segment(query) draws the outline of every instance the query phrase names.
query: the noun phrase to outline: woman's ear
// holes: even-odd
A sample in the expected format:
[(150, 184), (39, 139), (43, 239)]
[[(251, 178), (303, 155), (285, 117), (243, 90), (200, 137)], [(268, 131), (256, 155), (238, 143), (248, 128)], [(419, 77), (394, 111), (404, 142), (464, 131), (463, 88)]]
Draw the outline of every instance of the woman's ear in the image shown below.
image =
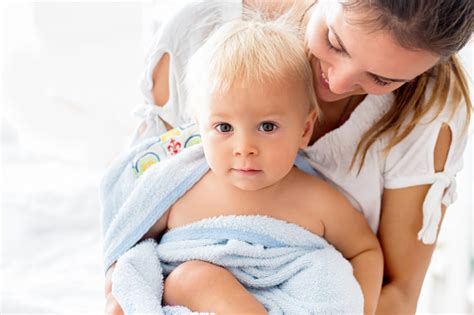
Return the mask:
[(304, 128), (300, 146), (301, 150), (307, 147), (311, 138), (313, 134), (314, 126), (317, 116), (317, 111), (313, 108), (307, 116), (304, 123)]

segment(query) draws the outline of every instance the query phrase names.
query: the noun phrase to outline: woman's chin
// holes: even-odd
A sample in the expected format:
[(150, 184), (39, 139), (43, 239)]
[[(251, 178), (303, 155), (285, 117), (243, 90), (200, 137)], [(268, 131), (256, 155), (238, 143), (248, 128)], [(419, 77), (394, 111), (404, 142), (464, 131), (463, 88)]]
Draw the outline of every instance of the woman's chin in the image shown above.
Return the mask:
[(315, 94), (318, 101), (321, 102), (330, 103), (342, 100), (355, 95), (366, 95), (366, 93), (360, 89), (355, 91), (349, 92), (342, 94), (337, 94), (333, 92), (327, 87), (320, 84), (319, 84), (315, 86)]
[(319, 86), (315, 91), (316, 96), (318, 101), (321, 102), (329, 103), (338, 101), (346, 98), (350, 96), (350, 94), (336, 94), (330, 91), (329, 89)]

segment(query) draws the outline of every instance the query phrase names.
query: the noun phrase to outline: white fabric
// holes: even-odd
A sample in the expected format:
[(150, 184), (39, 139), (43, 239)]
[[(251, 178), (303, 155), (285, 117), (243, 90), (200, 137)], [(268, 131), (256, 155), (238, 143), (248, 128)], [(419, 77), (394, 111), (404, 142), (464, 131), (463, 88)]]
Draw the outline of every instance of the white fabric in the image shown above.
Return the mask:
[[(463, 167), (462, 157), (467, 141), (465, 126), (466, 110), (463, 103), (461, 109), (452, 117), (450, 109), (446, 109), (433, 121), (434, 110), (426, 116), (410, 135), (394, 148), (385, 161), (384, 178), (386, 188), (393, 189), (426, 184), (432, 184), (423, 203), (423, 225), (418, 235), (418, 239), (422, 240), (425, 244), (431, 244), (435, 241), (441, 217), (441, 205), (450, 206), (456, 199), (456, 175)], [(448, 125), (452, 135), (452, 140), (448, 155), (443, 172), (435, 172), (434, 161), (434, 150), (438, 136), (443, 124)]]
[[(170, 55), (169, 90), (169, 98), (158, 115), (165, 121), (175, 127), (188, 123), (190, 119), (185, 110), (186, 102), (186, 95), (184, 86), (182, 82), (187, 61), (216, 27), (227, 21), (241, 17), (242, 6), (240, 0), (206, 1), (196, 1), (188, 4), (164, 21), (153, 40), (151, 44), (149, 53), (145, 61), (145, 70), (141, 84), (142, 91), (148, 104), (155, 104), (152, 93), (153, 83), (153, 72), (157, 64), (166, 52)], [(161, 130), (156, 130), (156, 134), (160, 134)], [(152, 125), (150, 131), (156, 125)]]
[[(358, 176), (356, 167), (349, 172), (349, 167), (352, 160), (353, 153), (363, 134), (371, 126), (388, 110), (393, 99), (393, 94), (381, 96), (370, 95), (359, 105), (345, 124), (324, 136), (306, 150), (311, 164), (337, 186), (351, 201), (356, 208), (362, 211), (374, 232), (378, 230), (380, 215), (382, 194), (384, 189), (394, 189), (427, 184), (432, 184), (423, 204), (423, 225), (417, 237), (426, 244), (432, 244), (436, 239), (437, 232), (441, 217), (441, 203), (448, 206), (456, 200), (455, 186), (455, 175), (463, 166), (462, 156), (467, 140), (463, 130), (464, 124), (465, 110), (459, 110), (451, 120), (450, 110), (446, 109), (438, 118), (430, 122), (430, 114), (400, 143), (393, 148), (385, 158), (383, 150), (388, 140), (387, 137), (380, 139), (374, 143), (367, 153), (364, 166)], [(443, 172), (436, 173), (434, 167), (434, 151), (437, 138), (443, 123), (448, 125), (452, 133), (452, 141), (447, 161)]]
[(147, 104), (143, 104), (137, 105), (133, 112), (135, 116), (142, 119), (142, 121), (136, 129), (134, 135), (132, 139), (132, 144), (136, 143), (139, 138), (147, 138), (157, 134), (162, 134), (167, 132), (167, 129), (162, 119), (160, 118), (164, 108), (149, 103)]
[[(418, 237), (425, 243), (434, 243), (441, 215), (441, 202), (448, 207), (455, 199), (455, 175), (462, 167), (462, 154), (467, 140), (462, 131), (464, 126), (465, 110), (461, 110), (452, 117), (449, 107), (437, 118), (430, 122), (430, 114), (412, 132), (409, 136), (391, 150), (386, 157), (382, 152), (388, 139), (382, 138), (372, 145), (366, 156), (364, 167), (357, 176), (357, 167), (349, 171), (353, 154), (363, 134), (388, 110), (394, 99), (392, 94), (380, 96), (368, 95), (342, 126), (325, 135), (310, 147), (306, 151), (310, 164), (314, 167), (347, 196), (355, 208), (363, 213), (373, 231), (377, 232), (379, 224), (381, 205), (381, 199), (384, 189), (394, 189), (432, 183), (423, 205), (423, 225)], [(165, 51), (171, 54), (170, 73), (170, 97), (161, 114), (164, 120), (174, 126), (189, 122), (185, 109), (186, 103), (185, 92), (182, 77), (186, 62), (191, 55), (216, 27), (226, 20), (237, 17), (242, 13), (241, 1), (207, 1), (203, 5), (202, 1), (189, 4), (164, 24), (157, 36), (148, 60), (142, 89), (149, 103), (154, 103), (151, 94), (153, 70)], [(439, 131), (443, 123), (449, 124), (453, 137), (444, 172), (434, 173), (434, 149)]]

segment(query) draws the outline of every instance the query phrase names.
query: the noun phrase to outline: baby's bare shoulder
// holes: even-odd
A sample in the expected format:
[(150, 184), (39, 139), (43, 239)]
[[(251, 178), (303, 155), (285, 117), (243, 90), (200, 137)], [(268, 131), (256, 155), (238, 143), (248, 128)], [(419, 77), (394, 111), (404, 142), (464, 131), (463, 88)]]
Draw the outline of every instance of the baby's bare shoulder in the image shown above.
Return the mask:
[(329, 208), (347, 205), (348, 199), (332, 185), (321, 178), (307, 174), (303, 171), (296, 169), (296, 175), (295, 182), (293, 186), (298, 197), (307, 202), (313, 204), (317, 204), (323, 206), (324, 208), (331, 207)]

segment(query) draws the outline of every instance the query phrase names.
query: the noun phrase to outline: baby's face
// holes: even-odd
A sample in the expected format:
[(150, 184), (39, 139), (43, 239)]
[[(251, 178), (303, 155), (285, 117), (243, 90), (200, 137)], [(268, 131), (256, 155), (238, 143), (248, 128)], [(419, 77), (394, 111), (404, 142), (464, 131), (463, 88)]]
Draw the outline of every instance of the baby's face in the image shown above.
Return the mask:
[(231, 184), (240, 189), (250, 191), (256, 191), (276, 184), (288, 174), (293, 166), (298, 150), (306, 146), (310, 138), (315, 117), (315, 112), (308, 109), (306, 94), (302, 89), (301, 82), (290, 82), (282, 84), (269, 84), (265, 86), (248, 88), (233, 87), (224, 95), (213, 95), (207, 107), (200, 109), (197, 118), (200, 129), (204, 151), (211, 170), (224, 181)]

